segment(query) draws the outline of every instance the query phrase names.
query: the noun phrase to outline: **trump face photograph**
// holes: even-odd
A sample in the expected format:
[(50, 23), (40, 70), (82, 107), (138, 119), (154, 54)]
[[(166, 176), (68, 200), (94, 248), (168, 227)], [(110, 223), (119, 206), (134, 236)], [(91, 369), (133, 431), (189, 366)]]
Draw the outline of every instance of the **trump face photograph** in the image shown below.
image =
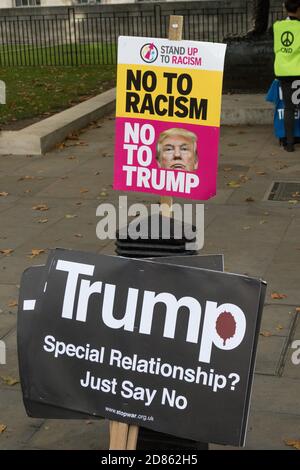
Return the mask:
[(162, 168), (175, 170), (188, 171), (194, 171), (198, 169), (197, 141), (197, 137), (194, 133), (181, 128), (172, 128), (165, 131), (160, 134), (157, 143), (157, 150), (156, 157), (158, 165)]

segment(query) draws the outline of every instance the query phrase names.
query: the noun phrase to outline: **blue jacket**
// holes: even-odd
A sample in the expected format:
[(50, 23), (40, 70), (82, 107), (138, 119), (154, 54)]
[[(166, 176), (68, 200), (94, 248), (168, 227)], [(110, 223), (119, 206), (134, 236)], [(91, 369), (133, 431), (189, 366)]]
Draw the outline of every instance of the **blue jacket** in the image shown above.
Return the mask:
[[(268, 91), (266, 98), (267, 101), (274, 103), (274, 130), (276, 138), (281, 138), (285, 137), (284, 118), (284, 105), (282, 97), (282, 92), (279, 80), (275, 79), (271, 85)], [(300, 137), (300, 111), (298, 108), (295, 113), (295, 120), (294, 137)]]

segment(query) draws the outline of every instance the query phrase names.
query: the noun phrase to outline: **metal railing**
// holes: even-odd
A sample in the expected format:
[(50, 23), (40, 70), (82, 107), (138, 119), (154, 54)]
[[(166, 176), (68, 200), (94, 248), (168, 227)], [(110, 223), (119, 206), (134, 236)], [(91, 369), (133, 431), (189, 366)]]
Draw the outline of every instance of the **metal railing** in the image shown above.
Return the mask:
[[(171, 14), (184, 15), (183, 39), (222, 42), (228, 35), (239, 35), (247, 32), (251, 25), (251, 12), (247, 1), (244, 8), (236, 8), (216, 9), (216, 8), (173, 10), (167, 11), (157, 4), (152, 4), (142, 11), (109, 13), (93, 12), (81, 13), (70, 7), (65, 14), (44, 15), (39, 13), (19, 16), (0, 16), (0, 66), (53, 66), (102, 65), (116, 64), (117, 58), (117, 39), (119, 35), (154, 37), (167, 37), (169, 18)], [(270, 24), (276, 19), (282, 17), (282, 10), (270, 12)]]

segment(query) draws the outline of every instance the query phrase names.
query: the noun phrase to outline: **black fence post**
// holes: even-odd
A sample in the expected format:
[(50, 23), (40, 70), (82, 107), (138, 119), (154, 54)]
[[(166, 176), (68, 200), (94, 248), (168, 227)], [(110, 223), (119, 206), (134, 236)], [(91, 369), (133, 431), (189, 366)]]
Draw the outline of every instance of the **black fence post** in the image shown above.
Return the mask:
[(161, 34), (162, 28), (162, 21), (161, 6), (156, 4), (155, 6), (154, 4), (154, 13), (155, 31), (155, 37), (161, 37), (162, 33)]

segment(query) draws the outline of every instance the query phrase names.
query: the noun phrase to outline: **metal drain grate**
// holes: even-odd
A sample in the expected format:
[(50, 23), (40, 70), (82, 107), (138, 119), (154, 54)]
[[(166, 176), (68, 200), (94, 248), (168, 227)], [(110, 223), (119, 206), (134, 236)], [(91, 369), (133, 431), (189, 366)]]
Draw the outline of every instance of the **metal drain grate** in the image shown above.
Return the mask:
[(300, 182), (275, 182), (272, 187), (268, 197), (268, 200), (275, 201), (300, 201)]

